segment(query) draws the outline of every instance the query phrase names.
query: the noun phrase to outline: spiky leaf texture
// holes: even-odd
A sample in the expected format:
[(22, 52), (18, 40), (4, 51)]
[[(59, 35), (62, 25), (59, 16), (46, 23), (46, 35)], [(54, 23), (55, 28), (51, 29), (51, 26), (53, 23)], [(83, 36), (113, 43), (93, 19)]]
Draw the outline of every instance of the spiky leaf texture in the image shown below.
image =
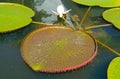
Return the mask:
[(21, 49), (22, 49), (22, 56), (24, 60), (32, 69), (36, 71), (49, 72), (61, 72), (63, 71), (75, 69), (81, 67), (85, 65), (89, 62), (95, 57), (96, 53), (96, 44), (93, 38), (88, 34), (82, 31), (75, 31), (71, 29), (66, 27), (56, 26), (52, 26), (50, 27), (44, 27), (36, 30), (27, 35), (24, 41), (23, 42)]

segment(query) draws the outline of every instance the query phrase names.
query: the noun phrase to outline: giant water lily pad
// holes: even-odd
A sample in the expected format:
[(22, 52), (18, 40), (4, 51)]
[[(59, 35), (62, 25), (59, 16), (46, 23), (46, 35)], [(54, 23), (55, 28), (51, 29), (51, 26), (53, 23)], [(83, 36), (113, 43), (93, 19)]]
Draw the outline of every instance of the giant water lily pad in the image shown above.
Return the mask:
[(107, 7), (115, 7), (120, 6), (120, 0), (72, 0), (75, 2), (79, 4), (81, 4), (89, 6), (94, 6)]
[(107, 75), (108, 73), (108, 79), (120, 79), (120, 57), (117, 57), (113, 59), (110, 64), (108, 68)]
[(56, 26), (52, 26), (50, 27), (45, 27), (35, 30), (29, 34), (27, 35), (22, 44), (21, 48), (22, 56), (24, 60), (34, 71), (51, 72), (61, 72), (63, 71), (75, 69), (81, 67), (85, 65), (89, 62), (95, 57), (97, 50), (96, 42), (94, 40), (90, 35), (82, 31), (75, 31), (71, 29), (66, 27)]
[(120, 29), (120, 8), (113, 8), (108, 10), (107, 10), (103, 12), (103, 15), (104, 19), (114, 24), (116, 28)]
[(11, 31), (21, 28), (27, 25), (32, 21), (31, 17), (35, 15), (34, 14), (33, 10), (23, 5), (12, 3), (0, 3), (0, 32), (4, 32)]

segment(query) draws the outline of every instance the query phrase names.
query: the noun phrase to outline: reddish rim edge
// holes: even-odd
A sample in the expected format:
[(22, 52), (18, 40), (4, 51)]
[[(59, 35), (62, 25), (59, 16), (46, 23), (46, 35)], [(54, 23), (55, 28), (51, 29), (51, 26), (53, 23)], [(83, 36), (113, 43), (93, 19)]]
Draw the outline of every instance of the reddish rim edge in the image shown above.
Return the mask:
[(58, 69), (52, 70), (39, 70), (36, 72), (42, 72), (51, 73), (55, 73), (64, 72), (72, 70), (77, 69), (86, 65), (94, 59), (94, 58), (97, 54), (98, 49), (97, 48), (99, 47), (96, 47), (96, 49), (93, 55), (86, 61), (81, 64), (69, 67), (65, 68)]
[[(95, 49), (93, 55), (87, 60), (80, 64), (73, 66), (72, 66), (65, 68), (58, 69), (52, 70), (35, 70), (31, 67), (29, 65), (25, 60), (24, 61), (31, 69), (37, 72), (41, 72), (52, 73), (57, 73), (64, 72), (76, 69), (80, 68), (86, 65), (94, 59), (97, 54), (98, 48), (97, 43), (93, 37), (88, 33), (84, 32), (87, 34), (92, 38), (95, 44)], [(22, 58), (24, 59), (24, 55), (22, 53)], [(32, 33), (29, 33), (25, 38), (29, 35)], [(23, 42), (22, 45), (23, 47)], [(34, 32), (33, 30), (32, 32)], [(22, 48), (21, 51), (22, 52)], [(47, 27), (47, 26), (46, 25), (46, 27)], [(65, 26), (65, 28), (66, 28), (66, 27)], [(38, 29), (37, 28), (37, 30), (38, 30)], [(23, 41), (24, 43), (24, 40)]]

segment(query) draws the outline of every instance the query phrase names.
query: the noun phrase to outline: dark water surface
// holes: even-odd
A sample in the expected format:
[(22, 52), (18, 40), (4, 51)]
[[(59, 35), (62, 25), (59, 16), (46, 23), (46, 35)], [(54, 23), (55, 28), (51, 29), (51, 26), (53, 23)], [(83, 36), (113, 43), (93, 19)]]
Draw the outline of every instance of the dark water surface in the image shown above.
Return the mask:
[[(107, 79), (107, 68), (110, 62), (116, 55), (114, 54), (110, 51), (99, 45), (98, 46), (98, 53), (94, 60), (86, 66), (73, 71), (69, 71), (69, 72), (53, 74), (37, 72), (32, 71), (24, 62), (21, 56), (20, 48), (21, 44), (22, 41), (27, 34), (33, 30), (42, 26), (34, 24), (30, 24), (26, 27), (13, 32), (2, 34), (0, 34), (0, 79)], [(56, 7), (61, 4), (63, 4), (66, 8), (67, 9), (72, 9), (68, 16), (68, 20), (71, 20), (70, 16), (77, 14), (81, 18), (85, 11), (88, 7), (87, 7), (73, 3), (71, 0), (29, 0), (0, 0), (0, 2), (10, 2), (19, 3), (27, 6), (33, 9), (35, 12), (36, 13), (34, 17), (33, 18), (34, 21), (42, 21), (48, 23), (53, 23), (56, 21), (56, 17), (53, 15), (52, 14), (51, 10), (52, 10), (56, 11)], [(94, 37), (100, 40), (111, 47), (117, 51), (120, 51), (120, 42), (119, 44), (120, 38), (120, 31), (111, 26), (110, 27), (106, 27), (92, 30), (93, 34)], [(90, 25), (102, 24), (107, 23), (102, 19), (101, 12), (105, 10), (103, 8), (95, 7), (94, 7), (89, 14), (89, 15), (84, 24), (84, 26), (89, 25)]]

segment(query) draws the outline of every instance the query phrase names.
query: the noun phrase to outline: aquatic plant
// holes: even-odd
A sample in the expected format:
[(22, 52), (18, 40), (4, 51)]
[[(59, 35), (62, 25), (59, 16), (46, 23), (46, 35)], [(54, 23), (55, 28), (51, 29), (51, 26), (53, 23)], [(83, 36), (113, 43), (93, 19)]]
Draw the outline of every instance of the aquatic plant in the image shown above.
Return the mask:
[(120, 19), (120, 8), (114, 8), (104, 11), (103, 15), (104, 19), (111, 23), (117, 28), (120, 30), (120, 21), (119, 23)]
[[(98, 40), (92, 37), (86, 30), (88, 30), (92, 28), (97, 28), (103, 26), (110, 26), (111, 24), (100, 25), (96, 27), (83, 28), (82, 26), (88, 14), (91, 9), (91, 6), (95, 6), (97, 5), (103, 7), (117, 7), (117, 8), (110, 9), (103, 12), (103, 15), (104, 19), (114, 24), (118, 29), (120, 28), (119, 19), (120, 10), (118, 6), (120, 6), (119, 1), (120, 0), (103, 0), (105, 1), (97, 0), (99, 1), (93, 0), (90, 1), (86, 0), (72, 0), (75, 2), (89, 6), (90, 6), (79, 23), (76, 22), (79, 20), (77, 16), (74, 16), (73, 19), (77, 24), (80, 27), (75, 30), (72, 29), (65, 26), (63, 26), (52, 24), (52, 26), (47, 27), (39, 28), (36, 30), (27, 35), (22, 44), (21, 49), (21, 53), (24, 60), (32, 69), (36, 71), (49, 72), (61, 72), (78, 68), (83, 66), (90, 62), (95, 56), (97, 51), (97, 46), (96, 42), (104, 47), (108, 49), (117, 55), (120, 56), (120, 53), (114, 50), (110, 47), (106, 45)], [(31, 9), (25, 6), (19, 4), (11, 3), (0, 3), (0, 10), (1, 8), (0, 15), (0, 31), (1, 33), (6, 32), (12, 31), (23, 27), (31, 23), (38, 24), (42, 24), (46, 25), (46, 23), (40, 22), (32, 21), (31, 17), (35, 16), (34, 15), (34, 11)], [(65, 11), (60, 9), (60, 12), (57, 13), (53, 11), (58, 16), (62, 19), (69, 24), (69, 21), (66, 20), (63, 15), (64, 12)], [(69, 12), (71, 10), (68, 10), (65, 14)], [(64, 9), (63, 6), (62, 9)]]
[[(103, 13), (103, 18), (107, 21), (113, 24), (116, 28), (120, 30), (120, 21), (119, 23), (120, 17), (120, 7), (119, 9), (120, 5), (120, 0), (72, 0), (75, 2), (79, 4), (90, 6), (87, 11), (85, 17), (83, 18), (83, 22), (84, 21), (87, 15), (91, 8), (91, 6), (97, 6), (104, 7), (108, 8), (108, 7), (112, 9), (105, 10)], [(119, 68), (120, 63), (118, 62), (120, 62), (120, 58), (118, 57), (116, 57), (116, 58), (112, 60), (108, 68), (108, 72), (107, 73), (108, 79), (119, 79), (120, 78), (119, 74), (120, 74), (119, 70), (120, 66)], [(107, 46), (101, 42), (99, 41), (97, 41), (99, 44), (108, 49), (119, 56), (120, 56), (120, 53)], [(96, 27), (92, 27), (94, 28), (97, 28), (97, 25)], [(110, 25), (108, 24), (107, 24), (108, 26)], [(100, 26), (98, 26), (98, 27), (102, 27)]]
[(108, 71), (107, 72), (108, 79), (120, 79), (120, 74), (119, 76), (120, 72), (120, 57), (117, 57), (113, 59), (110, 63), (108, 67)]
[(31, 23), (32, 19), (30, 18), (33, 17), (35, 13), (34, 12), (31, 8), (26, 7), (26, 6), (14, 3), (0, 3), (0, 32), (3, 32), (1, 33), (6, 32), (7, 32), (15, 30), (23, 27)]
[[(97, 51), (97, 47), (96, 42), (92, 36), (86, 32), (82, 31), (83, 30), (76, 31), (72, 29), (65, 26), (57, 25), (50, 25), (52, 26), (48, 26), (35, 30), (29, 34), (27, 36), (24, 40), (21, 47), (22, 52), (22, 56), (24, 60), (34, 71), (49, 72), (53, 73), (57, 72), (61, 72), (75, 69), (83, 66), (90, 62), (96, 55)], [(69, 21), (67, 21), (64, 15), (65, 15), (71, 10), (64, 12), (64, 7), (60, 5), (57, 8), (58, 13), (53, 11), (58, 18), (59, 16), (59, 19), (63, 20), (69, 24)]]
[(53, 13), (57, 16), (61, 17), (61, 18), (65, 16), (63, 15), (66, 15), (69, 11), (70, 13), (71, 9), (66, 11), (64, 9), (63, 5), (59, 5), (57, 8), (57, 12), (56, 12), (52, 10)]
[(89, 10), (90, 12), (91, 7), (94, 6), (98, 6), (106, 8), (112, 8), (110, 9), (109, 9), (103, 12), (103, 18), (109, 22), (111, 22), (115, 27), (119, 29), (120, 27), (119, 18), (120, 20), (119, 16), (120, 18), (120, 7), (119, 9), (120, 4), (120, 0), (103, 0), (105, 1), (101, 0), (72, 0), (72, 1), (77, 3), (80, 4), (89, 6), (88, 12)]
[(24, 40), (21, 47), (22, 52), (22, 56), (24, 60), (32, 69), (36, 71), (46, 72), (50, 72), (54, 73), (57, 72), (61, 72), (75, 69), (83, 66), (90, 62), (96, 55), (97, 51), (97, 46), (95, 40), (87, 33), (83, 31), (74, 31), (73, 29), (61, 26), (55, 26), (51, 25), (53, 26), (48, 26), (35, 30), (29, 34), (27, 36)]

